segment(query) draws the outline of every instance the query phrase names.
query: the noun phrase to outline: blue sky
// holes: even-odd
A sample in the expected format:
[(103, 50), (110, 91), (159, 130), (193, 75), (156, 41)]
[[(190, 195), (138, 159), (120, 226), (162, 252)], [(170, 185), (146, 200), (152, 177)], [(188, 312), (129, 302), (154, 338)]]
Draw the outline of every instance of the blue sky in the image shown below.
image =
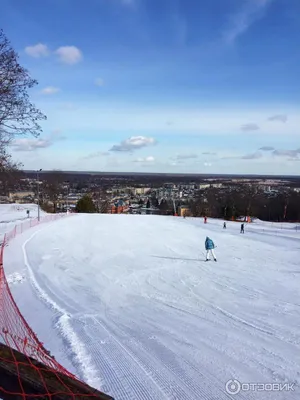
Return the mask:
[(40, 83), (31, 93), (32, 100), (47, 116), (40, 138), (23, 137), (16, 140), (11, 148), (13, 156), (24, 163), (25, 168), (77, 170), (218, 173), (300, 174), (300, 51), (300, 0), (90, 0), (86, 1), (78, 0), (1, 0), (0, 24), (18, 52), (22, 63)]

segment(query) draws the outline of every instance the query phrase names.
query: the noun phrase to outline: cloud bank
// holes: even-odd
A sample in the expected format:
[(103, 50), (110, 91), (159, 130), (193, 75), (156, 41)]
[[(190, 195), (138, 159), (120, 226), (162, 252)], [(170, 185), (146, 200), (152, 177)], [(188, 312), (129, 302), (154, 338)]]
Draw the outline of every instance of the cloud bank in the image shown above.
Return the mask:
[(123, 141), (119, 144), (113, 146), (110, 150), (110, 151), (117, 152), (131, 152), (140, 149), (144, 147), (152, 146), (152, 145), (156, 144), (156, 142), (154, 138), (142, 136), (133, 136)]

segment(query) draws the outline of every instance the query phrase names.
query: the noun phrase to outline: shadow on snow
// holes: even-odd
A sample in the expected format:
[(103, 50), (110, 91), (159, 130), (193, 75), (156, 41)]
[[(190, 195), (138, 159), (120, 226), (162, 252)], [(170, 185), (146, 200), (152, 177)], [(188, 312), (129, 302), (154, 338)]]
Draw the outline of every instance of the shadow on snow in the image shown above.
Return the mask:
[(202, 261), (204, 260), (198, 259), (194, 259), (182, 258), (174, 257), (160, 256), (156, 256), (155, 255), (151, 256), (151, 257), (163, 259), (175, 260), (188, 261), (193, 261), (197, 262)]

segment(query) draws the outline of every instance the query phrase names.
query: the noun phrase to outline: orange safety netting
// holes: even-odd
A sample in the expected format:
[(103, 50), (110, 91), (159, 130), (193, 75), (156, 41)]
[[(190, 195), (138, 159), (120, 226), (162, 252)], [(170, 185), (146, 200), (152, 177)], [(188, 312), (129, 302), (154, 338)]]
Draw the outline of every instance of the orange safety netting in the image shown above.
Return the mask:
[(28, 229), (41, 223), (55, 220), (66, 215), (60, 214), (41, 217), (39, 221), (36, 219), (31, 219), (22, 224), (15, 226), (13, 230), (5, 234), (0, 250), (0, 397), (5, 398), (5, 394), (17, 398), (29, 399), (36, 398), (57, 398), (57, 396), (68, 396), (70, 399), (90, 397), (104, 399), (111, 399), (111, 397), (105, 395), (100, 392), (93, 390), (81, 382), (77, 381), (74, 375), (61, 366), (39, 340), (22, 315), (11, 293), (5, 274), (3, 266), (3, 261), (4, 249), (8, 242), (18, 234)]

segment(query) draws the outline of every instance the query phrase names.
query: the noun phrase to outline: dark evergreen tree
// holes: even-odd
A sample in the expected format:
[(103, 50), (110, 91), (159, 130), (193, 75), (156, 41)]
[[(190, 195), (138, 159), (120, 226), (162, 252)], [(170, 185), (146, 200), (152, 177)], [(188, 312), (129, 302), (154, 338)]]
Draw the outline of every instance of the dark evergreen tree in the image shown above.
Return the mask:
[(80, 199), (79, 199), (76, 205), (76, 209), (75, 207), (76, 212), (81, 213), (96, 213), (97, 211), (97, 209), (90, 195), (85, 195)]

